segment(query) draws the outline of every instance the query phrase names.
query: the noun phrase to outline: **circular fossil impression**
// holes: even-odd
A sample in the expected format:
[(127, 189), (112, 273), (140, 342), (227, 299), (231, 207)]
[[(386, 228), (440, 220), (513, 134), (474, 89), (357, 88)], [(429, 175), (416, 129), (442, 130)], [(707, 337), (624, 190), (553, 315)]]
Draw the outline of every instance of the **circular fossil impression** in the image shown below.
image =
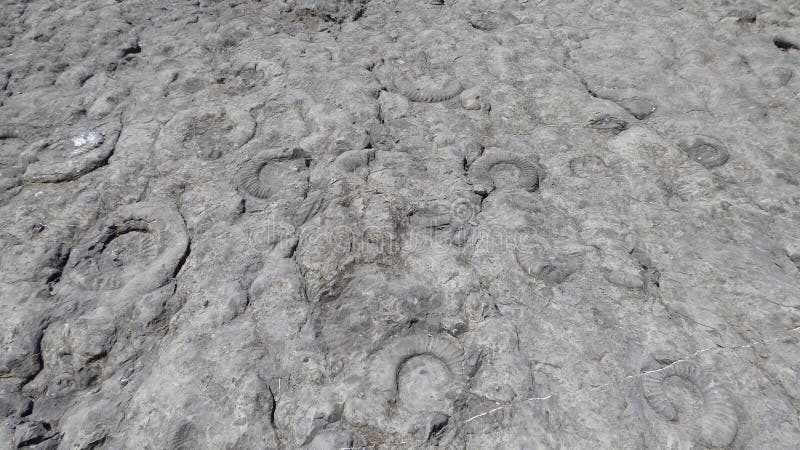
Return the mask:
[(308, 187), (308, 175), (307, 171), (311, 158), (300, 148), (265, 151), (253, 157), (244, 163), (240, 171), (239, 187), (245, 193), (253, 197), (266, 200), (280, 192), (290, 192), (297, 196), (302, 196)]
[(73, 268), (76, 280), (82, 288), (94, 290), (111, 290), (120, 288), (135, 275), (137, 266), (150, 264), (157, 255), (154, 239), (145, 230), (133, 228), (120, 233), (112, 231), (92, 248), (93, 252), (84, 259), (80, 260)]
[[(403, 379), (409, 380), (422, 376), (427, 376), (432, 367), (440, 366), (424, 363), (434, 361), (441, 365), (442, 372), (436, 371), (442, 376), (435, 375), (433, 385), (441, 383), (441, 387), (447, 385), (448, 389), (461, 386), (465, 379), (465, 362), (463, 350), (448, 340), (439, 337), (420, 335), (412, 335), (395, 340), (382, 351), (372, 369), (372, 384), (379, 388), (379, 392), (393, 396), (397, 395), (401, 388), (400, 384)], [(406, 368), (406, 363), (414, 359), (425, 356), (418, 361), (421, 366), (416, 363)], [(403, 372), (407, 368), (410, 372)]]
[(450, 371), (442, 361), (432, 355), (420, 355), (411, 358), (401, 365), (397, 380), (398, 388), (399, 404), (406, 409), (420, 411), (432, 411), (447, 410), (448, 402), (445, 397), (451, 381), (452, 375)]
[(654, 411), (665, 419), (688, 427), (703, 444), (714, 448), (727, 447), (734, 441), (738, 428), (738, 419), (734, 405), (729, 396), (727, 391), (717, 380), (696, 364), (688, 361), (678, 361), (659, 369), (646, 372), (642, 375), (641, 384), (644, 398)]
[(704, 135), (692, 135), (682, 139), (677, 143), (686, 153), (689, 159), (703, 165), (706, 169), (710, 169), (721, 166), (727, 162), (729, 158), (729, 153), (720, 141), (712, 137)]
[(122, 206), (97, 227), (84, 241), (71, 251), (65, 272), (65, 278), (69, 284), (88, 291), (107, 291), (120, 289), (130, 284), (136, 291), (144, 291), (161, 286), (174, 275), (174, 271), (183, 257), (188, 246), (188, 238), (183, 220), (177, 211), (164, 205), (143, 203)]
[(570, 171), (572, 175), (581, 178), (591, 178), (610, 175), (611, 170), (604, 160), (597, 156), (593, 155), (586, 155), (573, 158), (569, 162)]
[(392, 84), (393, 90), (414, 102), (431, 103), (441, 102), (454, 98), (462, 92), (463, 88), (462, 84), (457, 80), (447, 75), (439, 73), (440, 74), (422, 75), (413, 80), (409, 77), (397, 76), (394, 79)]
[(113, 151), (121, 129), (120, 123), (115, 120), (96, 127), (86, 128), (73, 127), (67, 130), (62, 129), (55, 132), (55, 137), (52, 141), (41, 145), (36, 155), (36, 160), (28, 166), (24, 175), (24, 181), (31, 183), (48, 183), (68, 181), (74, 180), (106, 163)]
[(492, 148), (486, 150), (483, 155), (472, 164), (469, 169), (469, 176), (473, 185), (473, 190), (477, 192), (489, 193), (497, 187), (495, 180), (503, 180), (503, 185), (508, 187), (524, 189), (531, 192), (537, 190), (539, 186), (540, 176), (539, 169), (536, 163), (521, 155), (498, 149)]
[(386, 78), (387, 89), (408, 98), (411, 102), (435, 103), (449, 100), (459, 95), (464, 89), (460, 81), (450, 74), (443, 67), (434, 67), (417, 55), (409, 57), (409, 61), (399, 60), (389, 64), (386, 68), (388, 72)]
[(179, 160), (189, 156), (207, 160), (216, 160), (225, 154), (242, 146), (252, 138), (255, 132), (255, 122), (248, 112), (225, 106), (213, 106), (209, 108), (196, 109), (180, 112), (173, 117), (164, 127), (160, 135), (156, 146), (157, 154), (169, 160)]

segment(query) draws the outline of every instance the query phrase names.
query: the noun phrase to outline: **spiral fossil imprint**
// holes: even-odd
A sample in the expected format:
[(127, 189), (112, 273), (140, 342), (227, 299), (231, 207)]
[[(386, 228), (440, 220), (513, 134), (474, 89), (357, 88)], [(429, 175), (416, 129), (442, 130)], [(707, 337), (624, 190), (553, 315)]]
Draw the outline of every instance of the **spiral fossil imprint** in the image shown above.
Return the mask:
[(239, 184), (242, 190), (246, 193), (254, 197), (262, 199), (267, 199), (271, 196), (275, 189), (261, 179), (261, 172), (264, 167), (270, 163), (300, 159), (304, 160), (307, 166), (310, 160), (308, 156), (301, 148), (267, 151), (258, 155), (247, 162), (243, 168)]
[(497, 149), (487, 149), (482, 156), (475, 161), (469, 168), (469, 174), (475, 191), (488, 193), (495, 189), (497, 185), (491, 173), (492, 169), (500, 165), (510, 165), (516, 167), (519, 171), (519, 175), (515, 187), (519, 187), (528, 191), (534, 191), (538, 189), (540, 176), (539, 169), (536, 164), (523, 156), (508, 151)]
[(196, 428), (193, 423), (187, 421), (181, 423), (172, 431), (169, 443), (169, 450), (189, 450), (197, 448), (196, 436), (198, 435)]
[(188, 237), (182, 217), (174, 208), (154, 203), (137, 203), (120, 207), (92, 231), (85, 240), (71, 251), (67, 265), (66, 277), (69, 283), (83, 289), (91, 291), (117, 290), (129, 285), (138, 292), (145, 292), (161, 286), (172, 277), (188, 247)]
[[(418, 356), (428, 356), (438, 359), (443, 365), (449, 378), (445, 385), (439, 387), (446, 398), (455, 399), (465, 388), (468, 380), (465, 355), (460, 346), (443, 337), (424, 334), (416, 334), (395, 339), (380, 351), (370, 367), (368, 379), (373, 394), (370, 400), (376, 406), (374, 419), (378, 419), (379, 423), (387, 420), (392, 421), (389, 417), (390, 411), (387, 406), (396, 402), (400, 395), (400, 375), (405, 363)], [(427, 433), (427, 440), (435, 440), (439, 448), (452, 448), (459, 433), (458, 426), (451, 420), (448, 413), (437, 411), (434, 416), (444, 420), (435, 420), (436, 424), (426, 423), (430, 427)]]
[(391, 90), (406, 97), (413, 102), (432, 103), (442, 102), (456, 97), (464, 90), (463, 86), (458, 80), (448, 77), (444, 80), (436, 79), (426, 76), (417, 80), (413, 80), (407, 76), (396, 75), (388, 86)]
[(383, 350), (372, 369), (372, 384), (382, 392), (396, 395), (398, 390), (398, 375), (403, 364), (415, 356), (430, 355), (440, 360), (447, 368), (452, 376), (452, 380), (455, 385), (462, 384), (465, 380), (465, 360), (463, 350), (443, 338), (424, 335), (414, 335), (400, 338)]
[(518, 249), (515, 252), (517, 263), (528, 275), (533, 276), (549, 284), (558, 284), (565, 281), (578, 270), (577, 264), (570, 261), (571, 257), (579, 260), (580, 255), (560, 255), (557, 257), (545, 255), (532, 251), (522, 251)]
[(642, 389), (644, 398), (653, 410), (666, 419), (675, 422), (680, 420), (679, 413), (666, 394), (664, 383), (667, 378), (673, 377), (679, 377), (693, 384), (701, 393), (703, 400), (703, 413), (697, 422), (691, 425), (695, 433), (706, 445), (714, 447), (725, 447), (731, 444), (735, 438), (738, 427), (738, 419), (732, 401), (723, 386), (696, 364), (686, 361), (678, 361), (660, 370), (645, 373), (641, 379)]

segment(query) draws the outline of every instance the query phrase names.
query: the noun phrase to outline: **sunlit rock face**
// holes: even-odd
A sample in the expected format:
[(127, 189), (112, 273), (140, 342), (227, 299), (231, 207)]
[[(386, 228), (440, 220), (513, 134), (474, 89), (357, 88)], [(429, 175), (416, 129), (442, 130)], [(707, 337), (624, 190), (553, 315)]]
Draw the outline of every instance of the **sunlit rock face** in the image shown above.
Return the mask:
[(70, 449), (649, 448), (795, 448), (800, 441), (798, 372), (800, 357), (800, 9), (794, 1), (556, 1), (492, 0), (58, 1), (6, 1), (0, 9), (0, 448)]

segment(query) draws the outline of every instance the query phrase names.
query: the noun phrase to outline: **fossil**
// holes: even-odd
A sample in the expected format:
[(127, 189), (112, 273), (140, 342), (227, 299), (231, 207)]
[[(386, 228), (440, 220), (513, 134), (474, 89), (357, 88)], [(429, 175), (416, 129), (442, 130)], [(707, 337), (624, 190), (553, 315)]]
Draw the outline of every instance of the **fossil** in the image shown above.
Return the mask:
[(86, 290), (95, 291), (117, 290), (129, 285), (133, 292), (146, 292), (161, 286), (174, 275), (188, 247), (188, 238), (183, 220), (177, 211), (167, 206), (153, 203), (138, 203), (121, 207), (100, 223), (70, 252), (65, 277), (68, 282)]
[(686, 361), (678, 361), (661, 369), (643, 374), (641, 380), (644, 397), (653, 410), (666, 419), (675, 422), (681, 421), (679, 411), (666, 395), (663, 384), (668, 377), (680, 377), (691, 383), (698, 389), (702, 396), (704, 405), (702, 417), (695, 423), (687, 424), (705, 444), (714, 447), (727, 447), (732, 443), (736, 436), (738, 428), (738, 418), (728, 393), (720, 383), (696, 364)]
[(518, 172), (516, 181), (511, 184), (511, 187), (518, 187), (528, 191), (535, 191), (539, 185), (540, 172), (536, 163), (521, 155), (507, 151), (494, 148), (488, 148), (481, 157), (476, 160), (469, 168), (469, 176), (473, 185), (473, 189), (477, 192), (488, 193), (499, 187), (508, 187), (502, 184), (498, 185), (492, 174), (492, 170), (499, 166), (507, 165), (516, 168)]

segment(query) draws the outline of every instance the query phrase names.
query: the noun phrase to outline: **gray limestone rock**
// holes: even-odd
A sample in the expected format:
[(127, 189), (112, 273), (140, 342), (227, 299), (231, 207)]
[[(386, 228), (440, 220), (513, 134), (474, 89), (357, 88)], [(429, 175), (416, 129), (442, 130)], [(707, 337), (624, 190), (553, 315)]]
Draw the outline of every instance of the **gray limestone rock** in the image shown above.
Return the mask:
[(792, 0), (683, 1), (369, 0), (60, 0), (7, 0), (0, 9), (0, 448), (62, 449), (717, 448), (795, 448), (800, 440), (800, 34), (800, 6)]

